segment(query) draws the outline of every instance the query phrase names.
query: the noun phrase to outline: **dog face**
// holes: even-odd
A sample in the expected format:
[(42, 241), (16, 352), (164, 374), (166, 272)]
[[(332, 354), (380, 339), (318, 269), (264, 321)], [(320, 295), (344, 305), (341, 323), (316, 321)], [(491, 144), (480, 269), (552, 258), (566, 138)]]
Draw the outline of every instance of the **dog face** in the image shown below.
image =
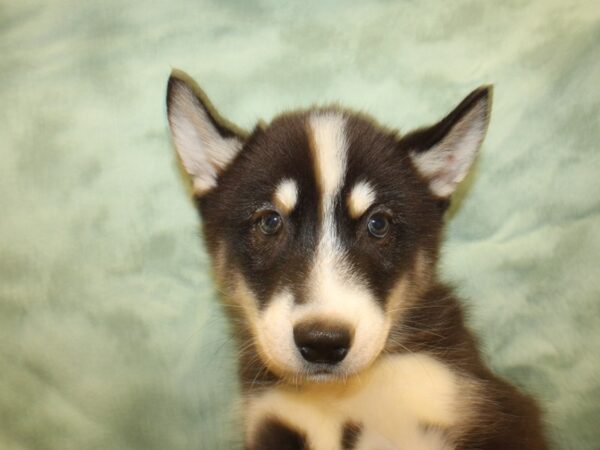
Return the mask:
[(445, 206), (456, 185), (465, 177), (486, 132), (491, 101), (490, 87), (476, 89), (439, 123), (401, 137), (361, 115), (336, 108), (311, 109), (282, 115), (247, 135), (218, 115), (200, 89), (184, 74), (175, 73), (170, 77), (167, 96), (168, 114), (173, 141), (183, 165), (191, 178), (203, 221), (206, 240), (234, 322), (245, 330), (250, 340), (244, 347), (255, 349), (258, 358), (272, 373), (294, 382), (320, 381), (347, 377), (368, 367), (393, 339), (390, 329), (402, 323), (403, 312), (415, 307), (419, 293), (426, 289), (434, 274)]

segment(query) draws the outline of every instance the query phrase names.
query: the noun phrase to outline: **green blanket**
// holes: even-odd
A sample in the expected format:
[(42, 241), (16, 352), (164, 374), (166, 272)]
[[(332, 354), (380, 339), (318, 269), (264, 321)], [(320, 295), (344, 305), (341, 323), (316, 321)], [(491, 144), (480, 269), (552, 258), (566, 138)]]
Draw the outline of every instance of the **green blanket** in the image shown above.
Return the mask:
[(469, 302), (472, 326), (479, 334), (489, 363), (498, 372), (539, 397), (547, 411), (548, 427), (557, 449), (591, 450), (600, 448), (600, 8), (597, 1), (351, 1), (286, 2), (273, 0), (151, 1), (4, 0), (0, 5), (0, 449), (231, 449), (241, 433), (236, 421), (235, 355), (216, 298), (194, 211), (177, 168), (167, 134), (164, 100), (167, 79), (172, 67), (185, 69), (200, 82), (224, 115), (246, 128), (287, 108), (334, 101), (369, 112), (385, 123), (406, 130), (439, 118), (480, 83), (496, 83), (492, 123), (473, 177), (465, 183), (451, 213), (441, 271)]

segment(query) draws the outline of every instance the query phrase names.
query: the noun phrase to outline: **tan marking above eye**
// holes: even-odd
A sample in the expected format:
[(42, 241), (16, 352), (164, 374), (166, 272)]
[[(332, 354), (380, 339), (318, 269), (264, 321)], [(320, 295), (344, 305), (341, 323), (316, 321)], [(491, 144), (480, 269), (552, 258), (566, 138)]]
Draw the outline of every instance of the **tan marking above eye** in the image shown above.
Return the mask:
[(356, 219), (362, 216), (376, 200), (376, 196), (375, 191), (371, 184), (365, 181), (361, 181), (355, 184), (347, 198), (347, 204), (349, 212), (352, 218)]
[(293, 179), (286, 178), (281, 181), (274, 192), (273, 198), (273, 202), (281, 211), (283, 213), (287, 215), (291, 213), (297, 204), (299, 192), (297, 183)]

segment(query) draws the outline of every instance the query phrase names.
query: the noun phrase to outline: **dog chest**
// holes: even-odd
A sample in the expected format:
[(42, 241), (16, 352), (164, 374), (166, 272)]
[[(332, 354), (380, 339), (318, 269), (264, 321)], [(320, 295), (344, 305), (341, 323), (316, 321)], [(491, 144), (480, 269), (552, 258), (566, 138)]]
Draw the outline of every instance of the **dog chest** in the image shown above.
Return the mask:
[[(314, 384), (301, 387), (279, 386), (247, 399), (246, 408), (246, 436), (251, 448), (262, 448), (255, 441), (266, 421), (276, 420), (305, 438), (313, 450), (382, 449), (410, 448), (416, 450), (434, 449), (438, 450), (453, 448), (445, 440), (445, 431), (463, 425), (468, 418), (463, 412), (469, 395), (466, 391), (467, 381), (441, 362), (425, 354), (387, 355), (365, 372), (344, 382)], [(353, 431), (352, 439), (348, 439), (348, 430)]]

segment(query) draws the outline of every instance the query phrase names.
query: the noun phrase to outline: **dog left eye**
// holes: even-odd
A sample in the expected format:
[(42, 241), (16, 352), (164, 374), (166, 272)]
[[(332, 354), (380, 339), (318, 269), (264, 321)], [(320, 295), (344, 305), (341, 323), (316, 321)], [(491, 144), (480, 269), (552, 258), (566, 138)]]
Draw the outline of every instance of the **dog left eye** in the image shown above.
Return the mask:
[(282, 225), (283, 220), (281, 216), (277, 212), (273, 211), (268, 211), (263, 214), (259, 220), (258, 225), (261, 232), (266, 235), (273, 235), (277, 233), (280, 229)]
[(369, 233), (373, 236), (380, 239), (386, 236), (389, 231), (390, 225), (388, 217), (385, 215), (380, 213), (376, 213), (368, 218), (367, 226)]

